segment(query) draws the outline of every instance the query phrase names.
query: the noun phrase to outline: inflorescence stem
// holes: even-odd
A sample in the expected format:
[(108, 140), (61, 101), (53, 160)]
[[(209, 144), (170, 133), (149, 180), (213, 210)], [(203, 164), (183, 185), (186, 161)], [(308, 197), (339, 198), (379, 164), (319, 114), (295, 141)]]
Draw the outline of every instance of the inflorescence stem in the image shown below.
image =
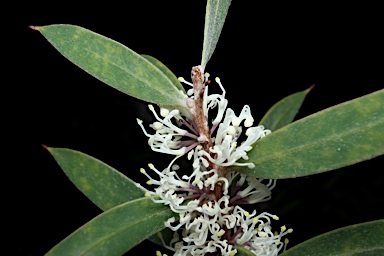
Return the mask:
[(192, 68), (191, 77), (193, 82), (194, 92), (194, 98), (195, 104), (192, 105), (191, 111), (197, 126), (199, 130), (199, 136), (198, 140), (201, 144), (206, 152), (209, 152), (209, 148), (213, 146), (210, 136), (210, 131), (207, 118), (204, 116), (203, 107), (203, 100), (205, 88), (209, 84), (210, 80), (204, 81), (204, 77), (203, 70), (201, 66), (196, 66)]
[[(193, 83), (194, 93), (194, 103), (191, 110), (195, 122), (199, 130), (199, 136), (198, 140), (201, 144), (204, 150), (214, 158), (214, 154), (210, 150), (213, 146), (211, 138), (211, 132), (208, 123), (208, 121), (204, 114), (203, 108), (204, 92), (207, 85), (208, 87), (210, 80), (204, 81), (204, 72), (203, 67), (200, 65), (192, 68), (191, 74), (191, 78)], [(225, 177), (226, 173), (223, 167), (217, 166), (213, 163), (207, 158), (206, 158), (209, 163), (208, 170), (212, 169), (216, 169), (219, 177)], [(222, 196), (223, 191), (221, 181), (215, 184), (214, 195), (218, 201)]]

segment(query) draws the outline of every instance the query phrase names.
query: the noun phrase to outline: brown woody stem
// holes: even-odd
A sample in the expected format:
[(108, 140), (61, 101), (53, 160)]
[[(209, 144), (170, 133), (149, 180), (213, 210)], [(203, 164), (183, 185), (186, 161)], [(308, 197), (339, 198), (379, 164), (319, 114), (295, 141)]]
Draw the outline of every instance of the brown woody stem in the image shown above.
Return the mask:
[[(210, 81), (204, 81), (204, 71), (202, 66), (196, 66), (192, 68), (191, 74), (194, 90), (194, 104), (191, 104), (191, 111), (195, 122), (199, 131), (199, 136), (198, 140), (202, 146), (204, 150), (214, 158), (215, 156), (210, 150), (213, 146), (211, 138), (211, 134), (207, 118), (204, 114), (203, 108), (204, 92), (206, 87)], [(225, 168), (217, 166), (208, 159), (209, 165), (208, 170), (213, 169), (217, 170), (219, 177), (223, 177), (226, 173)], [(214, 192), (214, 196), (218, 199), (222, 197), (223, 193), (222, 182), (217, 182)]]

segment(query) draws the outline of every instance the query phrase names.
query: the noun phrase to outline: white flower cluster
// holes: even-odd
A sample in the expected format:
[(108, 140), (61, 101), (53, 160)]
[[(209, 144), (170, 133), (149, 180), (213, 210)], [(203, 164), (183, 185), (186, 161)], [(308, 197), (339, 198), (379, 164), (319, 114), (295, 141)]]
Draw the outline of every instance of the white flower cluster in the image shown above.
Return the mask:
[[(170, 111), (160, 107), (160, 118), (151, 104), (149, 107), (157, 121), (149, 126), (155, 130), (155, 134), (151, 135), (145, 129), (140, 119), (138, 123), (149, 140), (149, 144), (154, 151), (171, 154), (176, 156), (169, 166), (162, 171), (157, 170), (152, 164), (148, 165), (151, 170), (157, 174), (159, 178), (153, 178), (142, 168), (141, 172), (149, 178), (147, 184), (158, 186), (152, 191), (148, 190), (139, 184), (136, 185), (144, 189), (153, 202), (168, 205), (172, 211), (179, 214), (179, 218), (170, 218), (164, 225), (174, 231), (174, 236), (170, 244), (164, 246), (179, 255), (219, 255), (234, 256), (237, 251), (234, 246), (239, 244), (257, 255), (276, 255), (288, 242), (287, 238), (283, 243), (280, 238), (293, 231), (282, 226), (279, 233), (271, 233), (271, 219), (278, 220), (277, 216), (265, 212), (258, 214), (254, 211), (250, 213), (241, 208), (238, 204), (253, 204), (271, 199), (271, 191), (275, 185), (275, 180), (264, 180), (234, 172), (219, 173), (217, 169), (235, 165), (254, 167), (253, 163), (238, 163), (239, 159), (248, 160), (247, 153), (251, 149), (254, 142), (270, 133), (261, 126), (252, 127), (254, 121), (251, 115), (249, 106), (245, 106), (238, 117), (228, 108), (224, 89), (219, 79), (215, 78), (222, 90), (222, 94), (208, 95), (208, 88), (204, 90), (203, 107), (203, 114), (208, 121), (209, 109), (217, 108), (217, 115), (212, 121), (210, 131), (212, 136), (217, 128), (215, 137), (211, 136), (212, 146), (208, 150), (203, 148), (198, 126), (192, 118), (188, 118), (177, 110)], [(179, 177), (179, 166), (173, 163), (176, 159), (188, 152), (188, 159), (193, 159), (193, 170), (191, 174)], [(242, 124), (247, 129), (245, 133), (246, 139), (238, 147), (237, 142), (243, 130)], [(191, 97), (186, 100), (193, 100), (193, 88), (186, 93)], [(183, 79), (178, 80), (191, 85)], [(207, 74), (204, 79), (209, 79)]]
[[(153, 191), (146, 190), (140, 184), (136, 185), (147, 191), (146, 194), (156, 203), (162, 203), (169, 206), (173, 211), (179, 214), (179, 219), (171, 218), (164, 225), (176, 232), (171, 242), (171, 246), (165, 245), (165, 247), (175, 252), (175, 255), (202, 255), (219, 251), (221, 255), (235, 255), (234, 245), (241, 245), (258, 255), (277, 255), (284, 245), (280, 238), (286, 234), (292, 232), (292, 228), (288, 230), (282, 225), (280, 232), (273, 234), (271, 230), (271, 219), (278, 220), (277, 216), (264, 212), (257, 215), (256, 211), (249, 213), (241, 208), (237, 204), (247, 204), (266, 201), (270, 198), (271, 190), (275, 185), (275, 181), (270, 179), (266, 185), (262, 179), (247, 176), (237, 173), (229, 173), (226, 178), (210, 178), (216, 176), (214, 170), (201, 172), (199, 176), (204, 183), (201, 188), (191, 183), (195, 174), (188, 176), (184, 175), (181, 180), (177, 174), (178, 166), (174, 165), (170, 168), (166, 168), (161, 172), (150, 163), (148, 167), (159, 176), (159, 180), (154, 179), (141, 168), (141, 172), (149, 178), (147, 185), (158, 185)], [(214, 187), (219, 182), (223, 182), (223, 195), (217, 200), (214, 193)], [(179, 235), (183, 237), (179, 242)], [(228, 187), (233, 182), (234, 186)]]

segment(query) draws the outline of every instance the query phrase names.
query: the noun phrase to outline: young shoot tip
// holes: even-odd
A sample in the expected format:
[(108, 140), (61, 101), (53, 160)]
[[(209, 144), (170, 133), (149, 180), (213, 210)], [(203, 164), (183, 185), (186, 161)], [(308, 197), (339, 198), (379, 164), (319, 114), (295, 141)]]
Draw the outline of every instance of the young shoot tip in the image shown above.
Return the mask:
[(50, 150), (50, 147), (46, 146), (47, 145), (42, 144), (42, 147), (47, 150)]
[(39, 31), (41, 27), (42, 26), (35, 26), (31, 25), (27, 27), (31, 28), (32, 30)]
[(307, 93), (309, 93), (315, 86), (315, 84), (312, 85), (304, 91)]

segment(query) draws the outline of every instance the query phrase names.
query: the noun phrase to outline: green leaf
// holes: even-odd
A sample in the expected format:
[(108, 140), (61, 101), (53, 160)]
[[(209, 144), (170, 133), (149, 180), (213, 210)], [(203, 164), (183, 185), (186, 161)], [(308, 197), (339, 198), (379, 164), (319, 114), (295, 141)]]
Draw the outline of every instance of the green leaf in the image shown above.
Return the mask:
[(266, 178), (276, 179), (283, 178), (291, 178), (310, 175), (336, 169), (345, 166), (366, 160), (384, 154), (384, 89), (368, 95), (337, 105), (294, 122), (268, 135), (254, 144), (252, 150), (248, 153), (249, 161), (255, 163), (255, 168), (251, 169), (244, 167), (233, 167), (234, 170), (238, 170), (246, 174)]
[(54, 247), (46, 254), (47, 256), (60, 255), (114, 255), (118, 256), (122, 255), (141, 242), (164, 228), (164, 222), (174, 215), (170, 208), (160, 204), (154, 204), (150, 198), (140, 198), (117, 206), (99, 215), (78, 229)]
[(295, 246), (284, 252), (281, 256), (305, 256), (309, 255), (313, 256), (328, 255), (353, 255), (357, 256), (370, 255), (384, 255), (384, 220), (376, 220), (378, 221), (373, 221), (349, 226), (334, 230), (330, 232), (315, 237)]
[[(164, 241), (165, 244), (168, 245), (169, 245), (172, 239), (173, 239), (174, 231), (168, 228), (166, 228), (153, 235), (149, 238), (147, 239), (154, 243), (159, 244), (157, 245), (163, 246), (163, 243), (160, 237), (161, 236)], [(178, 216), (174, 217), (177, 218), (178, 218)]]
[(293, 121), (301, 106), (306, 96), (310, 91), (313, 87), (313, 86), (305, 90), (292, 94), (284, 98), (272, 106), (264, 116), (261, 120), (259, 124), (272, 131), (275, 131), (285, 126)]
[(62, 148), (52, 148), (46, 147), (55, 159), (64, 172), (75, 186), (93, 202), (104, 211), (128, 201), (140, 198), (144, 196), (145, 191), (137, 187), (133, 181), (110, 166), (97, 159), (78, 151)]
[(121, 44), (103, 36), (81, 27), (72, 25), (51, 25), (40, 27), (31, 27), (41, 32), (45, 37), (58, 51), (72, 62), (93, 76), (116, 89), (139, 99), (157, 104), (185, 108), (184, 98), (177, 88), (173, 84), (171, 80), (158, 68), (150, 62), (138, 54)]
[(155, 58), (151, 56), (142, 54), (141, 56), (148, 60), (150, 62), (166, 75), (168, 78), (178, 90), (181, 90), (186, 94), (183, 86), (172, 71), (167, 68), (164, 64)]
[(255, 256), (255, 254), (250, 251), (239, 245), (237, 245), (233, 247), (237, 250), (236, 256)]
[[(99, 160), (81, 152), (69, 149), (61, 148), (57, 148), (45, 147), (52, 155), (64, 172), (75, 186), (95, 204), (104, 211), (126, 202), (143, 197), (144, 191), (137, 187), (133, 181), (115, 169)], [(165, 229), (161, 232), (165, 242), (167, 243), (171, 240), (173, 233), (170, 229)], [(156, 234), (148, 239), (159, 245), (163, 245), (161, 241)]]
[(222, 29), (227, 15), (231, 0), (207, 0), (206, 10), (204, 36), (202, 56), (201, 64), (204, 70), (207, 63), (211, 57), (216, 47)]

